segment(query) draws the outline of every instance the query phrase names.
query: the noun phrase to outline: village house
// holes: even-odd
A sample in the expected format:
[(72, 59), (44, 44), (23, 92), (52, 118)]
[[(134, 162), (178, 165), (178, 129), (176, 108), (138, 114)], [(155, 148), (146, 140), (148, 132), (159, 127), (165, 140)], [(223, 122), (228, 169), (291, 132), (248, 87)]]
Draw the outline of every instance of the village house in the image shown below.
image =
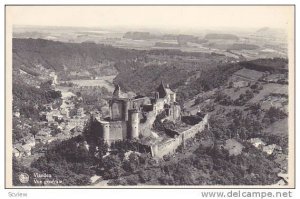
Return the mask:
[(277, 152), (279, 154), (283, 153), (282, 152), (282, 148), (279, 146), (275, 144), (266, 145), (265, 141), (264, 143), (260, 138), (251, 138), (249, 141), (252, 145), (261, 150), (264, 152), (265, 152), (269, 155), (274, 154), (272, 153)]
[(272, 145), (265, 146), (263, 147), (263, 151), (267, 153), (269, 155), (273, 154), (275, 151), (280, 153), (282, 152), (282, 148), (279, 146), (275, 144), (270, 144)]
[(50, 143), (54, 140), (56, 139), (52, 137), (41, 136), (43, 135), (38, 135), (37, 137), (36, 135), (35, 141), (36, 139), (36, 144), (39, 145), (41, 144), (42, 145)]
[(14, 146), (13, 153), (16, 158), (26, 157), (24, 156), (30, 156), (31, 154), (31, 152), (32, 146), (28, 144), (23, 144), (25, 145), (19, 144), (17, 144)]
[(56, 72), (52, 72), (48, 75), (50, 76), (52, 81), (52, 85), (54, 85), (58, 84), (58, 79), (57, 81), (58, 78), (56, 74), (54, 73)]
[(75, 114), (79, 117), (84, 117), (85, 116), (84, 109), (82, 108), (78, 108), (77, 110), (77, 114)]
[(66, 118), (69, 118), (70, 116), (70, 110), (67, 108), (61, 108), (60, 110), (62, 115)]
[(85, 124), (89, 117), (88, 116), (82, 117), (75, 117), (77, 116), (74, 117), (69, 119), (68, 121), (68, 125), (67, 125), (69, 129), (75, 128), (76, 127), (81, 127), (83, 128)]
[(34, 136), (29, 136), (25, 138), (20, 142), (23, 144), (30, 145), (28, 146), (34, 147), (36, 143), (35, 144), (35, 140)]
[(56, 109), (53, 110), (47, 113), (46, 118), (47, 121), (49, 122), (58, 121), (56, 122), (62, 121), (63, 117), (63, 115), (61, 115), (60, 111)]
[(35, 140), (36, 144), (46, 144), (51, 137), (51, 129), (48, 127), (44, 127), (46, 128), (42, 128), (35, 136)]
[(45, 127), (45, 128), (40, 129), (37, 134), (36, 136), (40, 136), (49, 137), (51, 136), (51, 129), (49, 127)]
[(267, 144), (260, 139), (261, 138), (251, 138), (249, 141), (251, 144), (257, 148), (260, 148), (265, 146)]
[(64, 130), (66, 128), (66, 124), (67, 123), (64, 122), (60, 123), (60, 124), (57, 128), (61, 130)]
[(23, 156), (24, 150), (21, 144), (16, 144), (13, 149), (13, 153), (14, 157), (19, 158)]
[(18, 108), (13, 114), (13, 116), (19, 118), (20, 117), (20, 113)]
[(232, 83), (234, 84), (233, 85), (232, 84), (233, 88), (241, 88), (246, 87), (250, 84), (246, 81), (237, 81)]

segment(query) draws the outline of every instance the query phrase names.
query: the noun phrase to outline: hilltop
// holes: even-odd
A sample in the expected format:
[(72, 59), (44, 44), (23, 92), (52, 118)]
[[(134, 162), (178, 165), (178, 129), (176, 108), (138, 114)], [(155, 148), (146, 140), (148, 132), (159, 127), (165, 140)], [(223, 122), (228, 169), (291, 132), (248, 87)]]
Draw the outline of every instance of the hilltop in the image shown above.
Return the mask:
[(13, 39), (13, 63), (14, 69), (23, 65), (28, 68), (32, 68), (36, 65), (41, 65), (46, 68), (51, 69), (58, 71), (61, 71), (65, 68), (72, 70), (83, 68), (81, 67), (87, 68), (95, 66), (101, 66), (101, 63), (105, 60), (110, 61), (114, 61), (126, 59), (133, 59), (139, 56), (140, 52), (135, 50), (131, 50), (116, 48), (107, 45), (91, 43), (72, 43), (58, 42), (49, 40), (39, 39)]
[(239, 37), (233, 34), (223, 34), (212, 33), (205, 35), (204, 39), (211, 40), (215, 39), (230, 40), (239, 40)]

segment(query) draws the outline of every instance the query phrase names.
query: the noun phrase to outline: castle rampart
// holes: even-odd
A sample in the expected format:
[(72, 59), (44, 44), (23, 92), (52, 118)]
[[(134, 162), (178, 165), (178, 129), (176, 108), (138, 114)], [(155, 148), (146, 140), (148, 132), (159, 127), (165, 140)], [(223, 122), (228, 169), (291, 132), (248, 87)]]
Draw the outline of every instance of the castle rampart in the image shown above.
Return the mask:
[(161, 142), (156, 144), (151, 145), (151, 155), (154, 157), (161, 158), (165, 155), (171, 154), (175, 153), (175, 151), (182, 143), (188, 139), (193, 138), (197, 133), (202, 131), (204, 130), (206, 125), (208, 125), (208, 115), (205, 115), (203, 119), (197, 124), (186, 130), (182, 132), (178, 132), (179, 135), (166, 141)]

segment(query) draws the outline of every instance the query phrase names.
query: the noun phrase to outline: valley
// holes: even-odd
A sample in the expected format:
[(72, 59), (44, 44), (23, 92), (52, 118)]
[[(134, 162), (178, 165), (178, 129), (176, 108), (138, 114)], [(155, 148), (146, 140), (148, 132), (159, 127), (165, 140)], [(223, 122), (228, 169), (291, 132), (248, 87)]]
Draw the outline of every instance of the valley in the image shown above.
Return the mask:
[[(253, 185), (262, 184), (273, 185), (280, 182), (288, 185), (288, 181), (279, 176), (288, 173), (287, 163), (288, 157), (288, 84), (288, 61), (283, 49), (274, 48), (270, 51), (263, 47), (269, 40), (264, 44), (259, 43), (261, 38), (249, 37), (250, 42), (246, 42), (245, 35), (237, 37), (232, 34), (222, 34), (201, 36), (176, 35), (126, 34), (108, 34), (115, 39), (107, 37), (107, 32), (68, 30), (68, 38), (64, 36), (65, 30), (60, 34), (44, 33), (16, 32), (13, 42), (13, 108), (14, 118), (13, 143), (15, 151), (14, 168), (16, 172), (25, 170), (29, 173), (55, 169), (57, 164), (61, 166), (52, 174), (59, 179), (64, 177), (63, 185), (89, 185), (93, 184), (120, 185), (238, 185), (242, 184)], [(99, 126), (93, 122), (99, 120), (111, 117), (110, 102), (117, 84), (126, 95), (122, 98), (137, 99), (148, 97), (152, 100), (155, 95), (153, 91), (163, 83), (177, 95), (175, 104), (181, 109), (181, 118), (196, 118), (203, 113), (209, 115), (208, 126), (178, 147), (173, 154), (165, 155), (161, 158), (151, 157), (151, 153), (141, 150), (142, 143), (135, 140), (121, 140), (109, 147), (99, 137)], [(163, 140), (172, 139), (165, 129), (156, 133), (156, 128), (178, 130), (181, 124), (183, 129), (191, 126), (182, 123), (183, 119), (178, 121), (160, 120), (158, 114), (152, 121), (151, 131), (155, 132), (152, 136), (161, 136)], [(93, 176), (99, 177), (97, 183), (91, 181)], [(141, 120), (147, 116), (141, 115)]]

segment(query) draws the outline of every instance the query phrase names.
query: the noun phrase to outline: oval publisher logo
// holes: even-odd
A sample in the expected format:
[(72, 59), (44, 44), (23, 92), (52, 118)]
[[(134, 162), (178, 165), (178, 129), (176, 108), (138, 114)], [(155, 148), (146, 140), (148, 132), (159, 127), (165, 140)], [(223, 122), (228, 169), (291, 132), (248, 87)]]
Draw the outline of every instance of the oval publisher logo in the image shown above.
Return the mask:
[(19, 178), (20, 182), (24, 184), (25, 183), (29, 182), (29, 175), (26, 173), (21, 173), (20, 175), (19, 173)]

